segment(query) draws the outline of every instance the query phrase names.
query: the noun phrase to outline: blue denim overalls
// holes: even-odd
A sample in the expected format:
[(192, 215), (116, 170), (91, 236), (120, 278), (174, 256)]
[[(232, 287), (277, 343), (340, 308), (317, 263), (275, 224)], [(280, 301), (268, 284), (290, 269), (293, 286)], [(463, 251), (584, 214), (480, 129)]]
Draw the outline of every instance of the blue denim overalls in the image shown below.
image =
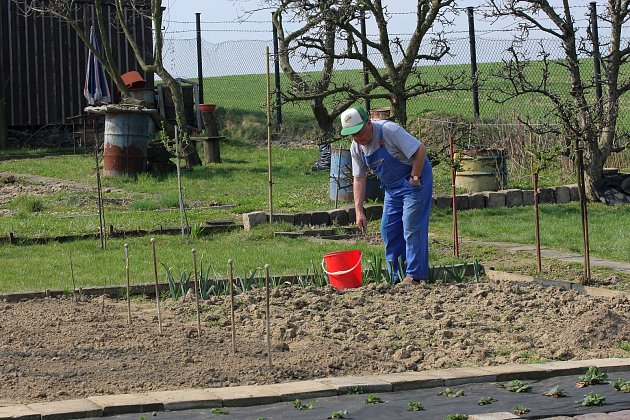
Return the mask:
[[(411, 166), (401, 162), (390, 154), (384, 146), (383, 127), (387, 122), (373, 121), (379, 131), (379, 142), (380, 146), (373, 154), (366, 156), (363, 152), (363, 157), (369, 168), (375, 172), (381, 182), (381, 187), (385, 189), (384, 209), (381, 224), (381, 232), (385, 245), (385, 255), (388, 262), (390, 273), (396, 281), (402, 280), (399, 276), (399, 258), (407, 264), (406, 275), (417, 280), (427, 280), (429, 268), (428, 247), (428, 229), (432, 197), (433, 178), (432, 169), (429, 159), (425, 158), (424, 165), (421, 176), (421, 185), (417, 186), (410, 184)], [(360, 152), (364, 150), (359, 146)]]

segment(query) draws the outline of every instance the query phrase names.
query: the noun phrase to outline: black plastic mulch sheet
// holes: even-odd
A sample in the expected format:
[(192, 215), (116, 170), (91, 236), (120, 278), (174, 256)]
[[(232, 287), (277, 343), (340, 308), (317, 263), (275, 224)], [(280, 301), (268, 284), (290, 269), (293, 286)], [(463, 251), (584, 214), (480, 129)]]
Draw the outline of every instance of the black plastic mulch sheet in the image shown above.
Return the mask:
[[(347, 395), (306, 400), (302, 400), (303, 405), (313, 403), (313, 409), (298, 410), (289, 402), (285, 402), (252, 407), (226, 408), (229, 414), (213, 414), (211, 409), (194, 410), (171, 412), (159, 412), (154, 416), (150, 413), (114, 416), (109, 418), (138, 420), (142, 415), (147, 419), (253, 419), (283, 420), (296, 419), (327, 419), (334, 411), (347, 411), (347, 419), (444, 419), (447, 415), (457, 413), (466, 415), (499, 412), (511, 412), (516, 405), (530, 408), (530, 413), (521, 415), (520, 418), (544, 418), (554, 416), (575, 416), (592, 413), (606, 413), (626, 410), (630, 410), (630, 393), (623, 393), (606, 384), (578, 388), (574, 387), (578, 380), (577, 375), (534, 381), (522, 381), (532, 386), (532, 392), (520, 393), (509, 392), (502, 386), (508, 383), (490, 383), (470, 384), (449, 387), (454, 391), (463, 390), (465, 395), (458, 397), (449, 397), (436, 395), (446, 388), (435, 388), (410, 391), (373, 393), (385, 402), (377, 404), (365, 404), (369, 394)], [(581, 407), (576, 401), (580, 400), (591, 391), (607, 398), (602, 406), (588, 407)], [(542, 394), (557, 384), (567, 392), (567, 397), (557, 398), (546, 397)], [(425, 407), (423, 411), (407, 411), (408, 405), (410, 401), (419, 402)], [(620, 378), (630, 380), (630, 372), (609, 373), (609, 380)], [(478, 401), (484, 397), (494, 397), (497, 401), (488, 405), (478, 406)]]

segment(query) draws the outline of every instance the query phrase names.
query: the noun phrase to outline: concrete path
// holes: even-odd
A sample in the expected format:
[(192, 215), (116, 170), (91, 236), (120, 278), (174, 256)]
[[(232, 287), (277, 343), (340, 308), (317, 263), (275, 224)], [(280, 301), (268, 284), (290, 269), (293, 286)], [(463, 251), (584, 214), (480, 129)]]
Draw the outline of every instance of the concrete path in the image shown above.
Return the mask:
[[(582, 254), (565, 251), (561, 251), (550, 249), (541, 248), (541, 256), (544, 258), (549, 258), (570, 263), (584, 263), (584, 258)], [(535, 255), (536, 253), (536, 249), (535, 245), (526, 245), (502, 242), (495, 242), (475, 241), (466, 239), (465, 242), (473, 242), (486, 245), (492, 245), (512, 253), (525, 252)], [(603, 267), (630, 274), (630, 263), (626, 262), (619, 262), (596, 258), (591, 256), (590, 261), (591, 266), (596, 266)]]
[[(609, 384), (583, 389), (574, 388), (578, 375), (583, 375), (591, 365), (609, 373), (611, 379), (630, 379), (630, 358), (612, 358), (533, 364), (507, 365), (473, 368), (461, 368), (364, 376), (323, 378), (316, 380), (267, 385), (151, 392), (140, 394), (104, 395), (80, 399), (0, 407), (0, 419), (31, 419), (36, 420), (93, 418), (110, 417), (133, 420), (140, 418), (187, 419), (225, 418), (252, 419), (263, 418), (274, 419), (325, 418), (335, 411), (348, 410), (351, 419), (431, 418), (441, 419), (448, 414), (456, 412), (474, 415), (469, 420), (511, 419), (516, 417), (509, 413), (515, 405), (524, 405), (536, 412), (536, 418), (547, 415), (603, 415), (608, 412), (615, 412), (618, 417), (588, 417), (588, 419), (630, 419), (630, 395), (617, 391)], [(606, 396), (606, 405), (602, 407), (581, 407), (576, 402), (591, 390)], [(534, 387), (530, 394), (510, 394), (501, 386), (513, 379), (525, 381)], [(542, 392), (560, 383), (568, 393), (568, 398), (553, 399), (542, 396)], [(462, 389), (468, 397), (450, 398), (436, 395), (447, 387), (457, 390)], [(291, 403), (297, 399), (307, 404), (316, 399), (312, 411), (296, 410)], [(369, 394), (375, 394), (389, 403), (371, 405), (364, 402)], [(426, 407), (422, 412), (407, 411), (409, 401), (420, 401)], [(494, 396), (498, 402), (485, 406), (477, 405), (483, 396)], [(360, 389), (365, 395), (349, 395), (349, 391)], [(220, 414), (218, 410), (231, 414)]]

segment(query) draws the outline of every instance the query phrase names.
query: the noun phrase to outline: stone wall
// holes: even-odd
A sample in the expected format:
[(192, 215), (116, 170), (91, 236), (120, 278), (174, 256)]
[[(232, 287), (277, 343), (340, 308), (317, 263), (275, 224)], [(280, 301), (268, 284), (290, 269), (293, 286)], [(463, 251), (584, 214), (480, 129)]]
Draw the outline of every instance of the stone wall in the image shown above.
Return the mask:
[[(456, 196), (456, 205), (458, 210), (509, 207), (521, 206), (534, 204), (534, 190), (507, 189), (494, 192), (490, 191), (471, 194), (461, 194)], [(298, 226), (323, 226), (336, 225), (343, 226), (355, 223), (356, 219), (355, 210), (353, 204), (338, 209), (291, 214), (278, 213), (273, 215), (273, 222), (282, 221)], [(560, 204), (579, 200), (579, 194), (577, 184), (539, 189), (539, 203), (546, 204)], [(246, 231), (259, 224), (269, 222), (269, 214), (262, 212), (243, 213), (243, 225)], [(367, 220), (376, 220), (381, 218), (383, 209), (379, 203), (365, 206)], [(433, 207), (447, 209), (452, 208), (452, 197), (449, 195), (433, 196)]]

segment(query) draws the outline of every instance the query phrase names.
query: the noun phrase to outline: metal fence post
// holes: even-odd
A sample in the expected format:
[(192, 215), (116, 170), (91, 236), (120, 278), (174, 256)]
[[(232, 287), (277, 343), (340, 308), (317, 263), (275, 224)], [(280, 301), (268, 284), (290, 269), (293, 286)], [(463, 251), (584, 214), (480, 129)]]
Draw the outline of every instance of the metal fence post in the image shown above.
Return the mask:
[[(204, 103), (203, 98), (203, 69), (201, 55), (201, 13), (195, 13), (197, 28), (197, 81), (199, 85), (198, 89), (199, 93), (199, 98), (197, 103), (201, 104)], [(197, 107), (197, 128), (200, 132), (202, 127), (201, 118), (201, 114), (199, 111), (199, 107)]]
[(276, 111), (277, 115), (276, 128), (277, 130), (281, 128), (282, 124), (281, 97), (280, 75), (279, 58), (278, 36), (277, 29), (272, 21), (273, 35), (273, 43), (274, 65), (275, 90), (276, 98)]
[[(367, 32), (366, 33), (366, 29), (365, 10), (361, 10), (360, 21), (361, 30), (361, 34), (365, 37)], [(369, 82), (369, 74), (367, 66), (364, 62), (363, 64), (363, 77), (364, 85), (367, 85)], [(362, 43), (362, 53), (365, 59), (367, 59), (367, 44), (364, 40)], [(370, 99), (366, 97), (365, 102), (365, 106), (368, 113), (369, 113), (371, 108)]]
[(478, 80), (478, 74), (476, 52), (476, 45), (474, 23), (474, 7), (467, 7), (469, 33), (471, 76), (472, 85), (471, 87), (473, 103), (473, 111), (476, 118), (480, 117), (479, 103)]
[(590, 8), (591, 32), (593, 48), (594, 72), (595, 81), (596, 85), (596, 97), (598, 102), (601, 102), (602, 96), (601, 66), (600, 61), (601, 60), (599, 38), (598, 33), (597, 10), (597, 6), (596, 2), (590, 2)]

